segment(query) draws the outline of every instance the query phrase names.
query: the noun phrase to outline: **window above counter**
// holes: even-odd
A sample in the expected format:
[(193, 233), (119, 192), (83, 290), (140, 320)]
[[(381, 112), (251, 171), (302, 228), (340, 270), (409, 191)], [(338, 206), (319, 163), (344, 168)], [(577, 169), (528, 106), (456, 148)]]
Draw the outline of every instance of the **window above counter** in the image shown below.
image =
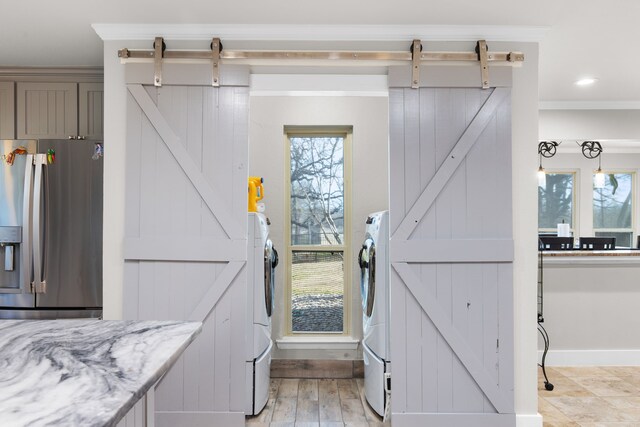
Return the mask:
[(603, 188), (594, 188), (594, 178), (595, 172), (593, 163), (579, 158), (572, 154), (558, 154), (552, 159), (547, 159), (546, 184), (538, 187), (538, 234), (552, 236), (557, 234), (558, 224), (567, 223), (570, 227), (570, 236), (574, 238), (577, 247), (579, 237), (616, 237), (616, 247), (620, 249), (637, 247), (637, 237), (639, 233), (640, 215), (637, 204), (640, 199), (639, 189), (636, 181), (640, 170), (640, 153), (614, 154), (608, 155), (606, 169), (603, 168), (606, 183)]
[(593, 229), (596, 237), (616, 237), (616, 247), (631, 247), (633, 243), (633, 216), (635, 193), (635, 172), (621, 173), (609, 173), (605, 172), (605, 184), (603, 188), (593, 188), (592, 204), (593, 208)]

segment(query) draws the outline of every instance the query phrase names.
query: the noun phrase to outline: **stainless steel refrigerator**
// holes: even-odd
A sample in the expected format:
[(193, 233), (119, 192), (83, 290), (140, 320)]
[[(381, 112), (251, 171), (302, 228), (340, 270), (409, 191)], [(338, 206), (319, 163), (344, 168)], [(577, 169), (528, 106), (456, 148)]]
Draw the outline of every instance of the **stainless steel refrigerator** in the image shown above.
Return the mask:
[[(0, 140), (0, 241), (0, 318), (41, 319), (87, 317), (100, 317), (102, 313), (102, 248), (103, 160), (96, 152), (96, 141), (78, 140)], [(8, 156), (13, 156), (13, 165), (6, 161)]]

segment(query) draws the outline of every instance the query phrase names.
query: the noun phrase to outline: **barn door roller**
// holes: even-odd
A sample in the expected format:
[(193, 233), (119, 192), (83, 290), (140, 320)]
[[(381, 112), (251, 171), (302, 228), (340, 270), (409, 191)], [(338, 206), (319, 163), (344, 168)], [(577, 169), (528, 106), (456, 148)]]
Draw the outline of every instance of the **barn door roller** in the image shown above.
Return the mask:
[(275, 61), (318, 60), (336, 62), (342, 61), (347, 65), (359, 64), (366, 65), (371, 62), (380, 62), (389, 65), (410, 62), (412, 67), (411, 80), (411, 88), (418, 88), (420, 83), (420, 66), (426, 63), (449, 62), (474, 62), (480, 64), (481, 76), (481, 88), (489, 88), (489, 63), (500, 63), (508, 65), (515, 65), (524, 62), (524, 54), (520, 52), (489, 52), (486, 40), (477, 40), (475, 52), (448, 52), (442, 51), (424, 52), (420, 39), (413, 40), (410, 51), (267, 51), (257, 50), (245, 51), (224, 49), (219, 38), (213, 38), (210, 45), (210, 50), (200, 51), (193, 51), (167, 50), (162, 37), (155, 37), (154, 50), (131, 50), (124, 48), (118, 51), (118, 55), (122, 60), (133, 59), (149, 59), (154, 61), (154, 85), (162, 86), (162, 59), (212, 60), (212, 86), (216, 87), (220, 85), (220, 64), (224, 62), (232, 62), (238, 60), (258, 62), (266, 60)]
[(485, 40), (479, 40), (476, 45), (476, 52), (478, 55), (478, 60), (480, 61), (481, 75), (481, 80), (482, 88), (485, 89), (489, 88), (489, 79), (488, 60), (488, 56), (487, 54), (488, 48), (487, 44)]
[(164, 42), (162, 37), (156, 37), (154, 41), (154, 86), (158, 87), (162, 86), (162, 59), (167, 46)]
[(411, 87), (415, 89), (419, 88), (420, 74), (420, 65), (421, 59), (420, 54), (422, 50), (422, 45), (420, 40), (413, 40), (412, 47), (412, 81)]
[(212, 87), (219, 87), (220, 84), (219, 79), (220, 75), (219, 70), (220, 57), (220, 53), (222, 50), (222, 45), (219, 38), (213, 38), (211, 43), (212, 67)]

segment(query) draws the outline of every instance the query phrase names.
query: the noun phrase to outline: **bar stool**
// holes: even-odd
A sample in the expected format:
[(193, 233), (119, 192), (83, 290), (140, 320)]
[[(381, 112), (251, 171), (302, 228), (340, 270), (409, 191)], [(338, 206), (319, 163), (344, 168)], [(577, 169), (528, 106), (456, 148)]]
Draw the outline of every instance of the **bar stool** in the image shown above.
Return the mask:
[(616, 245), (616, 237), (580, 237), (580, 250), (611, 250), (615, 249)]
[(539, 242), (540, 250), (572, 250), (574, 245), (574, 238), (572, 237), (543, 236), (539, 236)]

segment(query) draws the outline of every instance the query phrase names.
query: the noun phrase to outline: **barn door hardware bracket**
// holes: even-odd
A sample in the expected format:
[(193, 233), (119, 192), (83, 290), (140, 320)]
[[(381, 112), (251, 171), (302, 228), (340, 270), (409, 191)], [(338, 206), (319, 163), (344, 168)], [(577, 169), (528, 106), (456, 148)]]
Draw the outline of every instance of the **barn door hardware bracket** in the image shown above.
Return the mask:
[(211, 52), (212, 58), (212, 87), (220, 87), (220, 71), (219, 67), (220, 61), (220, 54), (222, 50), (222, 45), (219, 38), (213, 38), (210, 46), (212, 53)]
[(162, 86), (162, 61), (166, 47), (162, 37), (156, 37), (154, 43), (154, 86), (158, 87)]
[(412, 45), (411, 54), (412, 52), (412, 70), (411, 87), (415, 89), (419, 88), (420, 78), (420, 69), (421, 57), (422, 45), (420, 40), (414, 38)]
[[(475, 49), (478, 56), (478, 60), (480, 61), (481, 75), (481, 81), (483, 89), (489, 89), (489, 76), (488, 61), (489, 57), (487, 44), (485, 40), (479, 40), (476, 45)], [(507, 61), (511, 62), (509, 58), (512, 54), (510, 52), (507, 57)]]
[(418, 88), (420, 83), (420, 65), (441, 63), (446, 64), (453, 62), (480, 63), (482, 88), (489, 88), (489, 63), (499, 63), (507, 65), (516, 66), (524, 62), (524, 54), (520, 52), (489, 52), (486, 40), (478, 40), (475, 51), (439, 51), (425, 52), (419, 39), (413, 40), (410, 51), (277, 51), (255, 50), (225, 50), (219, 38), (211, 38), (210, 50), (166, 50), (166, 46), (162, 37), (155, 37), (154, 50), (132, 50), (125, 48), (119, 50), (118, 55), (122, 60), (139, 59), (154, 61), (154, 86), (162, 86), (162, 63), (163, 59), (196, 61), (203, 60), (212, 61), (212, 71), (211, 84), (215, 87), (220, 86), (220, 64), (236, 61), (252, 64), (271, 63), (278, 61), (293, 63), (300, 61), (324, 61), (325, 63), (338, 64), (342, 63), (347, 66), (361, 65), (368, 66), (373, 62), (385, 65), (411, 64), (411, 88)]

